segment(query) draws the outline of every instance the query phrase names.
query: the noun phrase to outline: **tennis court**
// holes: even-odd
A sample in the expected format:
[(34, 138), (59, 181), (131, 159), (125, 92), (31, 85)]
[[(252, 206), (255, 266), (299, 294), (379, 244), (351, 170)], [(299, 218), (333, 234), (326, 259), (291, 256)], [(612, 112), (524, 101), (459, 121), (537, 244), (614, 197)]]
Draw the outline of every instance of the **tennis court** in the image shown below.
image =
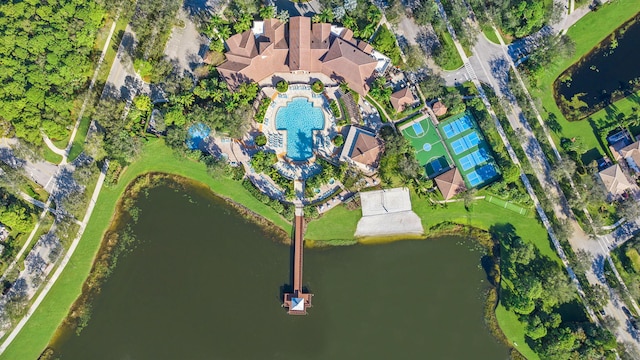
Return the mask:
[(476, 146), (480, 143), (480, 138), (476, 132), (471, 132), (473, 133), (468, 134), (461, 138), (451, 142), (451, 146), (455, 154), (457, 155)]
[(472, 128), (473, 126), (472, 121), (468, 118), (469, 114), (463, 113), (462, 117), (455, 120), (442, 126), (442, 129), (447, 139), (449, 139), (463, 132)]
[(487, 184), (497, 177), (499, 173), (492, 156), (489, 146), (484, 139), (479, 129), (472, 113), (468, 112), (463, 113), (441, 121), (439, 129), (445, 138), (443, 142), (447, 146), (455, 164), (465, 181), (468, 188), (480, 187)]
[(498, 174), (493, 164), (486, 164), (478, 169), (473, 171), (466, 174), (467, 179), (469, 183), (473, 188), (493, 178), (498, 175)]
[(435, 127), (427, 117), (421, 120), (401, 126), (399, 129), (403, 136), (409, 141), (416, 152), (416, 158), (421, 166), (425, 168), (426, 175), (429, 177), (435, 176), (448, 169), (452, 163), (448, 155), (447, 149), (439, 136)]
[(480, 165), (490, 160), (490, 158), (484, 149), (479, 149), (471, 153), (464, 156), (459, 159), (459, 162), (463, 171), (466, 171), (478, 165)]

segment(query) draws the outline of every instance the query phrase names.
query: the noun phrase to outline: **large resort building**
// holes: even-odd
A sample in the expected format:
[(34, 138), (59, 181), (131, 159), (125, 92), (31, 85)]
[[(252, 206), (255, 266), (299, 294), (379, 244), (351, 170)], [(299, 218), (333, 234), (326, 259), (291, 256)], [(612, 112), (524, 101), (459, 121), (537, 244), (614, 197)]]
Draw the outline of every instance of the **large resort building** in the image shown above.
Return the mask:
[(244, 82), (258, 82), (277, 73), (323, 73), (338, 82), (346, 82), (350, 88), (364, 96), (368, 93), (378, 62), (371, 54), (373, 49), (370, 44), (353, 38), (353, 32), (348, 29), (338, 28), (327, 23), (312, 23), (309, 17), (292, 17), (287, 24), (275, 19), (269, 19), (255, 23), (253, 29), (232, 36), (226, 42), (228, 49), (225, 54), (227, 61), (217, 68), (220, 74), (232, 88)]

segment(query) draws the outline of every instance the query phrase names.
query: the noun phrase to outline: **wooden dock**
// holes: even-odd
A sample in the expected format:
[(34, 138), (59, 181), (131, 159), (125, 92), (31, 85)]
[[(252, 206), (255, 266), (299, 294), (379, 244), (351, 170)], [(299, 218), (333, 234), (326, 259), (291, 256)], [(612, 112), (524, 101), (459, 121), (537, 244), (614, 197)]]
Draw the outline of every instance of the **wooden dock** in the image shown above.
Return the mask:
[(293, 274), (293, 292), (284, 294), (283, 305), (284, 307), (288, 308), (288, 314), (293, 315), (307, 315), (307, 308), (311, 307), (313, 294), (304, 292), (302, 284), (303, 284), (302, 276), (303, 264), (303, 253), (304, 249), (303, 244), (304, 218), (301, 206), (296, 208), (296, 212), (294, 226), (294, 245)]

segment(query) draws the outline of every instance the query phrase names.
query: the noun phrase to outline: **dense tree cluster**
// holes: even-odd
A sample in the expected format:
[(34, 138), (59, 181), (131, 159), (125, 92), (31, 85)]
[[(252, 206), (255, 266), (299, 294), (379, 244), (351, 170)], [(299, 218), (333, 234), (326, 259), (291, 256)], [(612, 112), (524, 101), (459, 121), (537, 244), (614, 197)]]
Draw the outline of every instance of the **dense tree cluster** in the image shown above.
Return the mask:
[(510, 35), (520, 38), (537, 31), (550, 20), (553, 10), (553, 2), (549, 2), (534, 0), (472, 0), (471, 3), (477, 14), (479, 14), (483, 17), (489, 17), (498, 24), (502, 31)]
[(256, 83), (243, 83), (233, 91), (229, 90), (227, 84), (217, 78), (216, 74), (209, 78), (201, 80), (193, 90), (188, 90), (178, 94), (170, 95), (169, 100), (164, 109), (164, 122), (169, 129), (182, 128), (187, 124), (200, 122), (208, 126), (213, 130), (227, 134), (231, 137), (238, 138), (244, 135), (255, 112), (252, 105), (258, 94), (259, 88)]
[(0, 123), (5, 128), (9, 122), (15, 130), (15, 135), (33, 144), (41, 144), (40, 130), (43, 129), (52, 139), (63, 139), (69, 133), (67, 128), (73, 121), (71, 114), (76, 93), (83, 87), (90, 73), (91, 65), (90, 56), (97, 30), (102, 23), (104, 15), (103, 9), (92, 0), (57, 0), (44, 2), (40, 1), (11, 1), (0, 4), (0, 110)]
[(164, 51), (165, 45), (175, 22), (176, 13), (183, 1), (175, 0), (140, 0), (136, 2), (135, 11), (131, 22), (131, 26), (136, 35), (137, 44), (135, 48), (134, 59), (135, 57), (134, 66), (144, 80), (149, 81), (156, 82), (169, 73), (172, 69), (172, 65), (164, 59)]
[(532, 342), (534, 350), (543, 358), (562, 359), (589, 359), (616, 358), (611, 351), (616, 347), (616, 341), (612, 334), (590, 322), (585, 318), (580, 321), (564, 319), (559, 309), (561, 305), (575, 303), (576, 294), (572, 285), (560, 265), (539, 252), (534, 245), (520, 238), (510, 224), (494, 225), (490, 230), (493, 237), (501, 243), (501, 302), (507, 309), (520, 315), (520, 320), (526, 324), (526, 336)]
[(396, 42), (395, 34), (391, 31), (383, 24), (378, 30), (372, 44), (375, 49), (380, 52), (384, 54), (390, 58), (393, 65), (397, 66), (401, 66), (403, 62), (401, 55), (401, 51)]
[(380, 161), (379, 170), (381, 178), (385, 183), (390, 184), (399, 176), (402, 181), (409, 182), (422, 176), (424, 172), (423, 168), (419, 164), (415, 157), (415, 151), (408, 140), (388, 127), (384, 127), (380, 132), (385, 144), (385, 149)]

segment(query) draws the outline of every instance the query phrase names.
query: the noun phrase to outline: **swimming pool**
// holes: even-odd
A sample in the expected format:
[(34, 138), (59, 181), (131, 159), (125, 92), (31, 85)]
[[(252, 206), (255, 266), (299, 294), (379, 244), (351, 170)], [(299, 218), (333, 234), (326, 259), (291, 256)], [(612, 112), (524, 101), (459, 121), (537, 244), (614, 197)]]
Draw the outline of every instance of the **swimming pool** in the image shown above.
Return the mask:
[(302, 161), (311, 157), (313, 153), (313, 131), (323, 129), (325, 120), (322, 110), (316, 107), (305, 98), (298, 97), (287, 103), (287, 105), (278, 109), (276, 115), (276, 129), (286, 131), (286, 136), (287, 156), (294, 161)]

